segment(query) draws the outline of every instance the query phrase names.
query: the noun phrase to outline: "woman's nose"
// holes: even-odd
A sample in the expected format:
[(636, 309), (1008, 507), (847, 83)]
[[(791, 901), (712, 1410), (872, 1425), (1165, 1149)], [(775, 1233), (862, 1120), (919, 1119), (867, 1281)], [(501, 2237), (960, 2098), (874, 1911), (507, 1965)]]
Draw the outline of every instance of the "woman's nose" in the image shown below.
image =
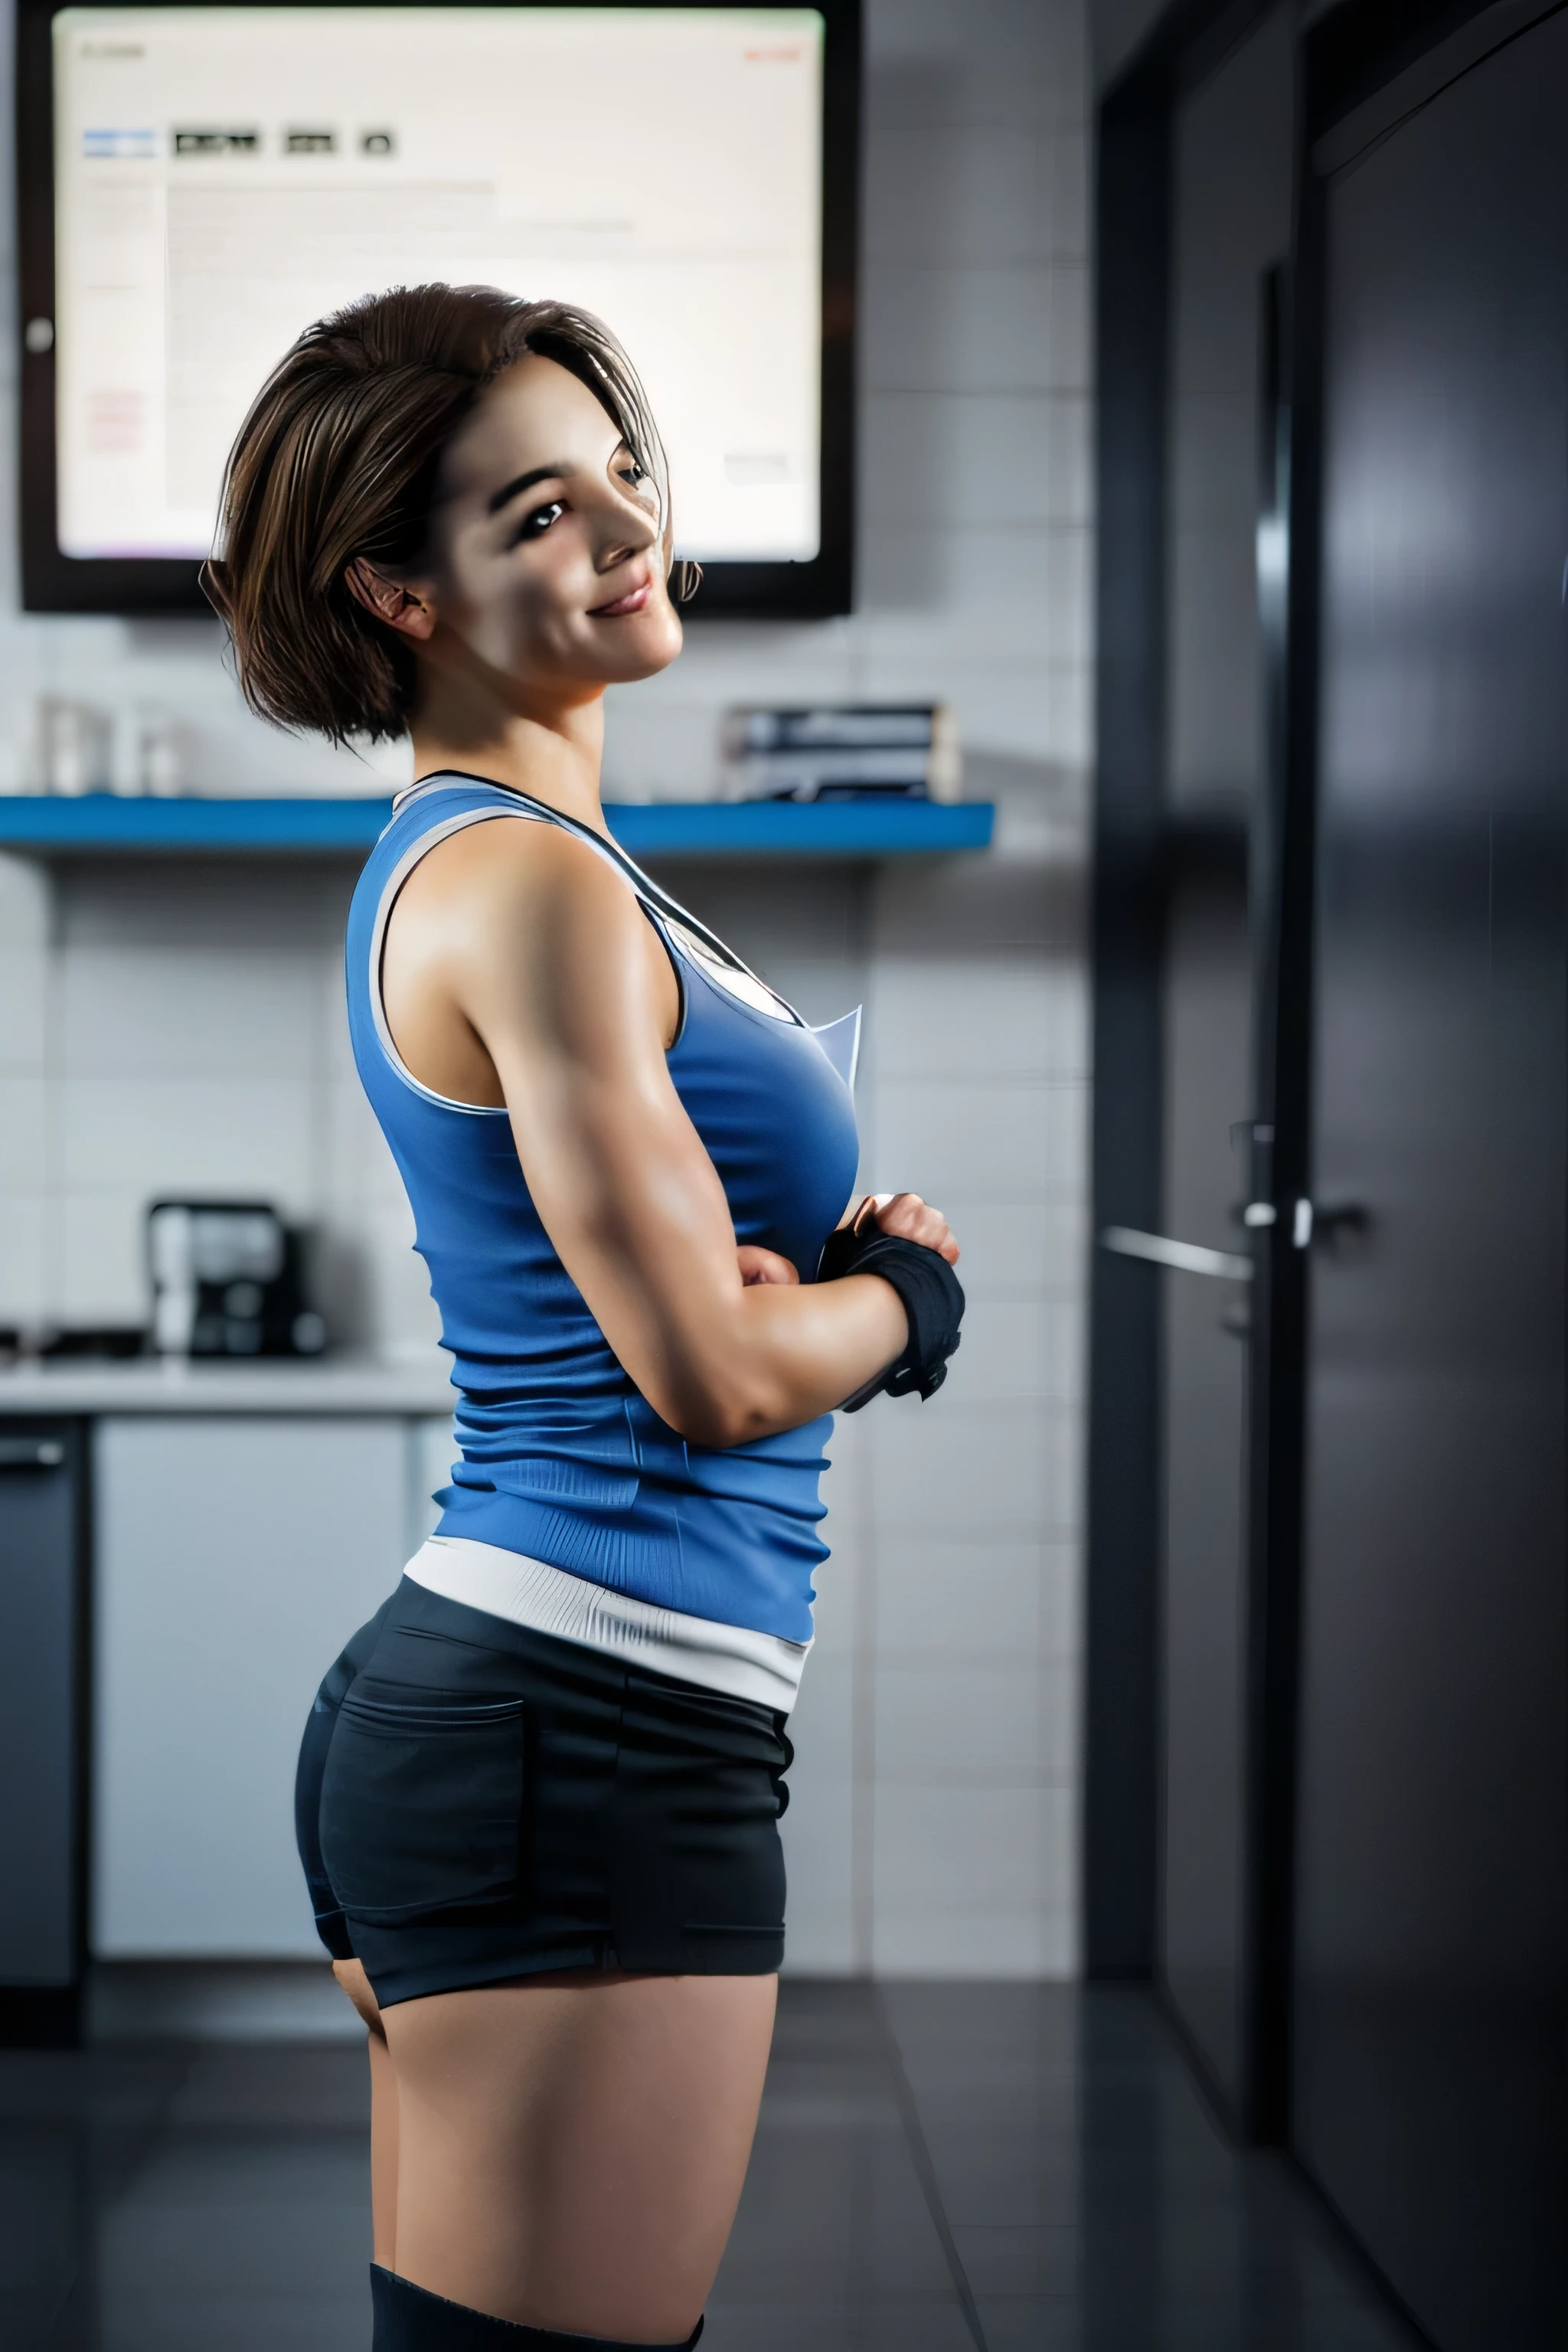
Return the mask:
[(652, 533), (642, 535), (631, 535), (623, 531), (620, 535), (611, 538), (602, 546), (599, 560), (599, 569), (607, 571), (646, 551), (652, 540)]
[(646, 551), (654, 544), (658, 535), (658, 525), (656, 518), (620, 503), (616, 512), (606, 514), (598, 555), (598, 568), (605, 571)]

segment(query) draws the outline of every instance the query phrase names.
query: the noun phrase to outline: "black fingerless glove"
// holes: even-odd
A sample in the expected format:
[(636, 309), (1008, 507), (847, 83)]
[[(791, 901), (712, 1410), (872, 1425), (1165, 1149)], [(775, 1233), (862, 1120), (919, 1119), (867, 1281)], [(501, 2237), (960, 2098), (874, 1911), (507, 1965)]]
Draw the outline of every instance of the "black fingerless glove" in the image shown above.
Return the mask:
[(952, 1269), (937, 1251), (881, 1231), (871, 1222), (858, 1234), (850, 1225), (835, 1230), (823, 1247), (815, 1278), (820, 1282), (861, 1273), (879, 1275), (895, 1288), (906, 1310), (910, 1344), (894, 1364), (842, 1402), (840, 1411), (858, 1411), (879, 1392), (897, 1396), (918, 1391), (923, 1400), (931, 1396), (945, 1379), (947, 1360), (960, 1345), (960, 1326), (965, 1305), (964, 1293)]

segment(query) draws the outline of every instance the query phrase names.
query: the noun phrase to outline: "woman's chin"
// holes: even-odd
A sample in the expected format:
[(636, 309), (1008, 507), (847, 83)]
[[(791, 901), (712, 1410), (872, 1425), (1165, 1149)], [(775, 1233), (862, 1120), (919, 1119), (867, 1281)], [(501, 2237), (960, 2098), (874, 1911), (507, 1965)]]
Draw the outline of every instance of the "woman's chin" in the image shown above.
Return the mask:
[(673, 663), (683, 648), (683, 627), (679, 618), (667, 603), (635, 615), (611, 623), (597, 632), (606, 683), (631, 683), (656, 675)]

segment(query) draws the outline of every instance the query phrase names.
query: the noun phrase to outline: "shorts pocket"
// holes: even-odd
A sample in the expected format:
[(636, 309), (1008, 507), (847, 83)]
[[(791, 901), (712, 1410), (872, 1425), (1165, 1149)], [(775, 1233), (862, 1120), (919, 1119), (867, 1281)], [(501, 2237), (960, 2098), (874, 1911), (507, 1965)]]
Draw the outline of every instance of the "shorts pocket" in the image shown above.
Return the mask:
[(363, 1697), (352, 1688), (342, 1701), (322, 1776), (319, 1820), (321, 1855), (333, 1892), (346, 1914), (374, 1924), (394, 1925), (452, 1908), (503, 1904), (518, 1895), (524, 1775), (524, 1703), (521, 1700), (471, 1701), (425, 1689), (404, 1697)]

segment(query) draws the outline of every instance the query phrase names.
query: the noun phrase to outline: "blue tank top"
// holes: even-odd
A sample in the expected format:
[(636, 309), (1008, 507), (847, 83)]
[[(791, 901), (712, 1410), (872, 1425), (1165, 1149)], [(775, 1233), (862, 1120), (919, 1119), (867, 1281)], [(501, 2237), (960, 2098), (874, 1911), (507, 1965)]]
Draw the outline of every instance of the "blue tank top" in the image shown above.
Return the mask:
[(402, 881), (437, 841), (469, 824), (505, 817), (561, 824), (621, 869), (669, 952), (682, 995), (679, 1030), (667, 1058), (671, 1080), (722, 1182), (738, 1241), (783, 1253), (811, 1280), (823, 1242), (843, 1214), (856, 1177), (858, 1143), (851, 1093), (858, 1015), (817, 1033), (774, 996), (775, 1015), (742, 1000), (715, 972), (763, 988), (728, 950), (603, 837), (519, 792), (479, 778), (440, 774), (401, 798), (360, 879), (351, 906), (346, 945), (349, 1026), (359, 1075), (405, 1182), (454, 1370), (459, 1458), (443, 1492), (438, 1533), (505, 1548), (645, 1602), (802, 1643), (812, 1638), (813, 1570), (823, 1558), (818, 1485), (831, 1416), (729, 1450), (688, 1442), (657, 1414), (623, 1370), (552, 1244), (530, 1197), (505, 1109), (456, 1104), (422, 1086), (400, 1064), (381, 1005), (380, 966), (386, 922)]

